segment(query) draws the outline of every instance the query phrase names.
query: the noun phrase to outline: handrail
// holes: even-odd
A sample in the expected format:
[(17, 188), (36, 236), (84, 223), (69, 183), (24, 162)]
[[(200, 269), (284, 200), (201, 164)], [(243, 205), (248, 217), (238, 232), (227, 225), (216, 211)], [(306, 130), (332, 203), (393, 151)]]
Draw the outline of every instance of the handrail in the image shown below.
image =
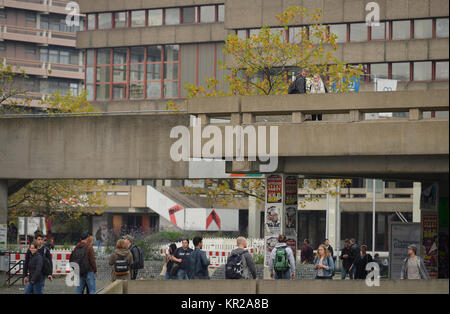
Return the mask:
[(124, 115), (136, 115), (148, 113), (186, 113), (186, 110), (142, 110), (138, 111), (123, 111), (101, 112), (75, 113), (57, 113), (35, 114), (6, 114), (0, 115), (0, 118), (46, 118), (50, 117), (52, 118), (59, 117), (82, 116), (101, 116)]
[(58, 35), (71, 37), (76, 38), (76, 33), (68, 32), (57, 31), (42, 29), (35, 28), (25, 27), (10, 25), (2, 25), (5, 33), (18, 33), (16, 32), (9, 32), (9, 30), (13, 30), (26, 32), (31, 33), (40, 33), (41, 37), (43, 32), (47, 34), (50, 33), (53, 35)]

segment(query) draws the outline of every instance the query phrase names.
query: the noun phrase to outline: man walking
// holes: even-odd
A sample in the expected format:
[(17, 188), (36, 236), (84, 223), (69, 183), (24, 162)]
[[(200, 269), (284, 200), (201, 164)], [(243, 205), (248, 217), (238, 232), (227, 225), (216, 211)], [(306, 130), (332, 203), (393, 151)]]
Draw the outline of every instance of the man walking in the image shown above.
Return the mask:
[[(42, 281), (39, 282), (39, 289), (43, 292), (45, 284), (45, 279), (53, 280), (52, 274), (53, 272), (53, 267), (51, 253), (47, 246), (43, 245), (44, 241), (44, 235), (40, 232), (36, 232), (35, 237), (34, 244), (36, 245), (35, 249), (37, 249), (37, 253), (41, 255), (43, 259), (42, 260), (43, 265), (42, 268)], [(28, 249), (25, 258), (23, 269), (23, 276), (25, 277), (25, 281), (28, 281), (29, 277), (29, 266), (30, 260), (32, 256), (30, 249)]]
[(126, 241), (125, 242), (133, 257), (133, 263), (131, 266), (131, 280), (136, 280), (138, 273), (139, 269), (143, 269), (144, 267), (144, 263), (142, 251), (140, 248), (133, 244), (133, 238), (131, 235), (127, 235), (122, 238)]
[(201, 237), (194, 237), (193, 242), (195, 248), (189, 256), (189, 279), (209, 279), (208, 267), (210, 263), (206, 256), (206, 253), (202, 249), (202, 245), (203, 245)]
[(278, 243), (272, 251), (270, 256), (269, 263), (270, 274), (271, 278), (278, 280), (287, 280), (295, 278), (295, 258), (292, 250), (286, 243), (286, 237), (283, 235), (278, 235)]
[(288, 89), (288, 94), (306, 94), (307, 88), (307, 78), (309, 74), (309, 70), (307, 68), (303, 68), (300, 75), (296, 77), (295, 81), (292, 82)]
[(350, 241), (347, 239), (345, 239), (345, 246), (342, 250), (341, 253), (340, 258), (342, 261), (341, 279), (344, 280), (348, 274), (350, 278), (351, 276), (349, 270), (352, 264), (351, 255), (350, 245)]
[(189, 248), (189, 240), (187, 239), (183, 239), (182, 242), (182, 247), (181, 247), (176, 250), (174, 255), (172, 256), (172, 260), (178, 263), (179, 264), (179, 268), (177, 272), (177, 279), (182, 280), (187, 280), (189, 279), (188, 275), (189, 267), (189, 257), (193, 250)]
[(405, 280), (403, 279), (416, 280), (420, 279), (427, 280), (431, 280), (424, 264), (423, 259), (416, 255), (417, 253), (417, 247), (413, 244), (408, 246), (408, 251), (409, 257), (405, 258), (402, 266), (400, 279)]
[(226, 268), (226, 279), (250, 279), (250, 274), (253, 279), (257, 279), (256, 267), (252, 257), (248, 251), (246, 250), (247, 246), (247, 240), (243, 237), (237, 237), (237, 247), (239, 248), (233, 250), (228, 258)]
[(302, 263), (311, 264), (313, 263), (314, 257), (314, 251), (308, 239), (304, 239), (304, 245), (301, 251), (301, 259)]
[(80, 235), (80, 242), (77, 243), (75, 248), (72, 253), (69, 261), (79, 264), (79, 285), (76, 291), (77, 294), (82, 294), (85, 287), (87, 286), (89, 294), (96, 294), (96, 286), (97, 268), (95, 258), (94, 250), (92, 246), (88, 244), (87, 239), (88, 241), (89, 236), (86, 232)]
[[(357, 243), (355, 238), (352, 238), (350, 241), (350, 255), (351, 265), (352, 265), (359, 259), (360, 255), (360, 248), (358, 244)], [(356, 273), (356, 267), (352, 267), (350, 266), (352, 268), (349, 273), (350, 279), (355, 279)]]
[(327, 250), (329, 251), (330, 255), (333, 259), (334, 262), (337, 259), (334, 256), (334, 252), (333, 248), (330, 244), (329, 239), (325, 239), (324, 244)]

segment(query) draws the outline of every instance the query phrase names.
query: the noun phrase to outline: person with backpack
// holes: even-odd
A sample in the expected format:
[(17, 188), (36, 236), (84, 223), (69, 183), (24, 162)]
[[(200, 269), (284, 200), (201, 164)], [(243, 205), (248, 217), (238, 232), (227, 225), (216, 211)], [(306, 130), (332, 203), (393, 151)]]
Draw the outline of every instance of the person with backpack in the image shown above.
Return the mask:
[(144, 268), (144, 259), (142, 250), (137, 246), (133, 244), (133, 238), (130, 234), (125, 236), (121, 238), (124, 239), (128, 249), (129, 249), (133, 257), (133, 263), (131, 266), (131, 280), (136, 280), (138, 273), (139, 270)]
[(292, 249), (286, 244), (287, 238), (283, 235), (278, 235), (278, 242), (271, 252), (269, 263), (270, 276), (277, 280), (286, 279), (284, 280), (295, 279), (295, 258)]
[(28, 261), (28, 267), (27, 269), (28, 275), (25, 279), (25, 283), (29, 282), (25, 290), (25, 294), (43, 294), (43, 283), (45, 279), (43, 272), (44, 262), (44, 258), (42, 254), (38, 253), (38, 245), (36, 241), (33, 241), (29, 247), (30, 255)]
[(333, 259), (324, 244), (321, 244), (317, 250), (317, 253), (314, 262), (315, 267), (316, 271), (316, 275), (315, 279), (333, 279), (334, 273), (334, 263)]
[(189, 268), (188, 275), (189, 279), (209, 279), (208, 267), (210, 264), (210, 260), (206, 258), (206, 253), (202, 249), (202, 245), (203, 245), (201, 237), (194, 237), (193, 242), (195, 248), (189, 256)]
[(172, 275), (177, 277), (178, 280), (189, 280), (188, 274), (189, 268), (189, 256), (193, 251), (189, 246), (189, 240), (187, 239), (183, 239), (182, 242), (182, 247), (178, 248), (175, 252), (172, 258), (172, 260), (177, 263), (172, 266), (174, 271), (173, 270)]
[(131, 273), (133, 262), (134, 262), (132, 254), (128, 247), (129, 247), (125, 239), (119, 239), (116, 244), (116, 248), (111, 254), (109, 260), (109, 265), (112, 266), (112, 275), (111, 277), (113, 282), (116, 280), (131, 280)]
[(247, 240), (243, 237), (237, 237), (237, 249), (233, 250), (227, 260), (227, 263), (225, 269), (225, 275), (226, 279), (250, 279), (250, 274), (253, 279), (257, 279), (256, 267), (252, 257), (248, 251), (246, 250), (247, 246)]
[(82, 233), (80, 236), (80, 242), (77, 243), (70, 257), (69, 261), (72, 263), (77, 263), (79, 268), (79, 285), (76, 291), (77, 294), (81, 294), (87, 284), (88, 288), (89, 294), (95, 294), (96, 290), (96, 286), (97, 268), (95, 258), (94, 250), (92, 246), (88, 244), (88, 240), (89, 236), (87, 233)]
[[(35, 238), (34, 242), (36, 246), (37, 251), (43, 258), (43, 263), (42, 272), (43, 280), (38, 284), (42, 285), (41, 290), (44, 290), (45, 283), (45, 279), (53, 280), (52, 273), (53, 275), (53, 269), (52, 258), (50, 250), (47, 246), (43, 245), (44, 241), (44, 235), (39, 232), (35, 234)], [(29, 270), (29, 263), (32, 255), (30, 249), (28, 249), (25, 258), (23, 269), (23, 275), (27, 281)]]
[(308, 80), (309, 71), (307, 68), (303, 68), (300, 76), (299, 74), (296, 78), (291, 84), (288, 89), (288, 94), (306, 94), (308, 88), (309, 78)]

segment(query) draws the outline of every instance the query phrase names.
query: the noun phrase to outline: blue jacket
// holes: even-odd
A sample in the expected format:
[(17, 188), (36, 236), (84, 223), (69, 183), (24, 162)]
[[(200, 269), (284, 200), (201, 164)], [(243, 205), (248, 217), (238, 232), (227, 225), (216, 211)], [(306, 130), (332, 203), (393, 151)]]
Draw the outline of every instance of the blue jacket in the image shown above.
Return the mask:
[(209, 279), (208, 267), (210, 263), (206, 256), (206, 253), (198, 248), (194, 248), (196, 249), (190, 254), (189, 259), (189, 268), (188, 275), (189, 279)]
[[(334, 262), (332, 257), (331, 256), (327, 258), (325, 257), (322, 262), (322, 263), (320, 261), (320, 257), (316, 257), (314, 261), (314, 265), (323, 264), (325, 267), (326, 265), (326, 269), (323, 269), (323, 276), (326, 277), (330, 277), (333, 275), (334, 267)], [(319, 269), (315, 269), (317, 275)]]

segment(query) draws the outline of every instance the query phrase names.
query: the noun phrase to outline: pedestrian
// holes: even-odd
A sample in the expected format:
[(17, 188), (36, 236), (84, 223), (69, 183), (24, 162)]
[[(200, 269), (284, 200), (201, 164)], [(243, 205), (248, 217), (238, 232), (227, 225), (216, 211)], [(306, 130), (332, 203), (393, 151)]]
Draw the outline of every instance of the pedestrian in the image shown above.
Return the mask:
[(252, 257), (248, 251), (246, 250), (247, 246), (247, 240), (243, 237), (238, 237), (236, 243), (237, 241), (237, 248), (233, 250), (227, 260), (226, 269), (226, 279), (248, 279), (252, 276), (252, 280), (257, 278), (256, 267)]
[(415, 280), (419, 279), (426, 280), (431, 280), (425, 266), (423, 259), (417, 255), (417, 247), (413, 244), (408, 246), (408, 256), (403, 262), (400, 279), (404, 280), (405, 279)]
[(352, 268), (356, 268), (355, 273), (355, 279), (366, 279), (368, 273), (366, 270), (366, 265), (369, 263), (373, 262), (373, 258), (372, 258), (371, 254), (367, 253), (367, 246), (365, 245), (361, 245), (360, 249), (360, 253), (355, 260), (350, 268), (350, 271), (352, 271)]
[(333, 259), (324, 244), (321, 244), (317, 250), (317, 253), (314, 262), (315, 267), (316, 271), (316, 275), (315, 279), (333, 279), (334, 271), (334, 263)]
[[(93, 248), (94, 237), (93, 236), (89, 236), (87, 239), (87, 245), (92, 247)], [(85, 285), (84, 290), (83, 288), (82, 294), (90, 294), (89, 290), (89, 286), (87, 285)]]
[(132, 268), (131, 267), (134, 261), (133, 256), (130, 250), (129, 251), (129, 246), (125, 239), (119, 239), (116, 244), (116, 248), (111, 254), (109, 260), (109, 265), (112, 266), (112, 273), (111, 278), (113, 282), (116, 280), (131, 280), (131, 272)]
[[(360, 248), (355, 238), (352, 238), (350, 241), (350, 256), (351, 264), (353, 265), (356, 260), (359, 256), (360, 254)], [(354, 267), (349, 270), (350, 272), (350, 279), (355, 279), (356, 272), (356, 268)]]
[(171, 275), (172, 270), (174, 263), (174, 262), (172, 259), (173, 255), (177, 249), (177, 247), (175, 243), (171, 243), (168, 250), (168, 253), (165, 254), (165, 259), (166, 271), (164, 277), (165, 280), (169, 280), (176, 279), (176, 276)]
[(128, 248), (129, 249), (133, 256), (133, 263), (131, 266), (131, 280), (136, 280), (138, 273), (139, 269), (143, 269), (144, 267), (144, 260), (142, 250), (137, 246), (133, 244), (133, 237), (130, 235), (125, 235), (123, 238)]
[[(326, 86), (323, 81), (319, 74), (315, 73), (317, 74), (314, 74), (313, 79), (310, 84), (309, 89), (310, 94), (319, 94), (326, 93), (328, 92)], [(312, 117), (312, 121), (319, 120), (317, 121), (322, 121), (322, 114), (313, 114)]]
[(302, 263), (307, 264), (312, 264), (314, 259), (314, 252), (312, 247), (308, 239), (304, 239), (304, 245), (301, 251), (301, 259)]
[(295, 258), (291, 247), (287, 246), (286, 242), (287, 238), (283, 235), (278, 235), (278, 242), (271, 252), (269, 260), (269, 266), (270, 274), (271, 278), (278, 280), (282, 280), (283, 279), (287, 280), (291, 279), (295, 279)]
[(350, 275), (350, 271), (349, 271), (352, 264), (350, 248), (350, 241), (349, 239), (345, 239), (344, 244), (345, 242), (345, 246), (342, 250), (341, 253), (340, 258), (342, 261), (341, 279), (344, 280), (348, 274), (350, 278), (351, 277)]
[(326, 248), (329, 252), (331, 257), (332, 257), (334, 262), (336, 261), (336, 258), (334, 256), (334, 252), (333, 248), (330, 244), (329, 239), (325, 239), (324, 244)]
[(382, 278), (384, 275), (384, 266), (382, 261), (378, 253), (375, 253), (374, 258), (374, 262), (377, 263), (377, 264), (379, 268), (379, 273)]
[(201, 237), (194, 237), (193, 242), (195, 248), (189, 256), (189, 266), (188, 275), (189, 279), (209, 279), (208, 267), (211, 261), (206, 257), (206, 253), (202, 249), (203, 242)]
[(96, 286), (97, 268), (96, 264), (94, 251), (92, 246), (88, 244), (88, 240), (89, 236), (87, 233), (82, 233), (80, 236), (80, 241), (76, 245), (70, 257), (70, 262), (77, 263), (79, 266), (79, 285), (76, 291), (77, 294), (82, 294), (82, 293), (86, 285), (88, 288), (89, 294), (95, 294), (96, 290)]
[(102, 249), (102, 244), (104, 240), (104, 238), (101, 227), (99, 227), (97, 231), (95, 236), (97, 243), (97, 249), (100, 250)]
[(28, 262), (27, 275), (25, 278), (25, 283), (29, 282), (25, 291), (25, 294), (43, 294), (43, 284), (45, 277), (43, 276), (44, 258), (38, 251), (39, 244), (34, 240), (30, 245), (29, 249), (30, 255)]
[[(36, 232), (34, 241), (35, 245), (34, 247), (36, 248), (38, 253), (43, 257), (43, 266), (42, 270), (43, 280), (38, 283), (42, 285), (41, 290), (44, 291), (45, 281), (46, 279), (53, 280), (52, 274), (53, 270), (52, 258), (50, 250), (47, 246), (43, 245), (44, 243), (44, 236), (42, 233)], [(25, 278), (28, 276), (29, 268), (29, 262), (31, 258), (31, 251), (29, 248), (26, 253), (25, 258), (23, 269), (23, 275)]]
[(189, 240), (187, 239), (183, 239), (182, 242), (182, 247), (178, 248), (175, 252), (174, 256), (171, 259), (177, 263), (175, 267), (178, 268), (177, 273), (176, 271), (176, 276), (178, 280), (187, 280), (189, 279), (188, 275), (189, 265), (189, 256), (193, 251), (189, 246)]
[(308, 68), (303, 68), (300, 75), (297, 76), (295, 80), (291, 83), (288, 89), (288, 94), (305, 94), (307, 90), (307, 84), (308, 80), (309, 70)]

